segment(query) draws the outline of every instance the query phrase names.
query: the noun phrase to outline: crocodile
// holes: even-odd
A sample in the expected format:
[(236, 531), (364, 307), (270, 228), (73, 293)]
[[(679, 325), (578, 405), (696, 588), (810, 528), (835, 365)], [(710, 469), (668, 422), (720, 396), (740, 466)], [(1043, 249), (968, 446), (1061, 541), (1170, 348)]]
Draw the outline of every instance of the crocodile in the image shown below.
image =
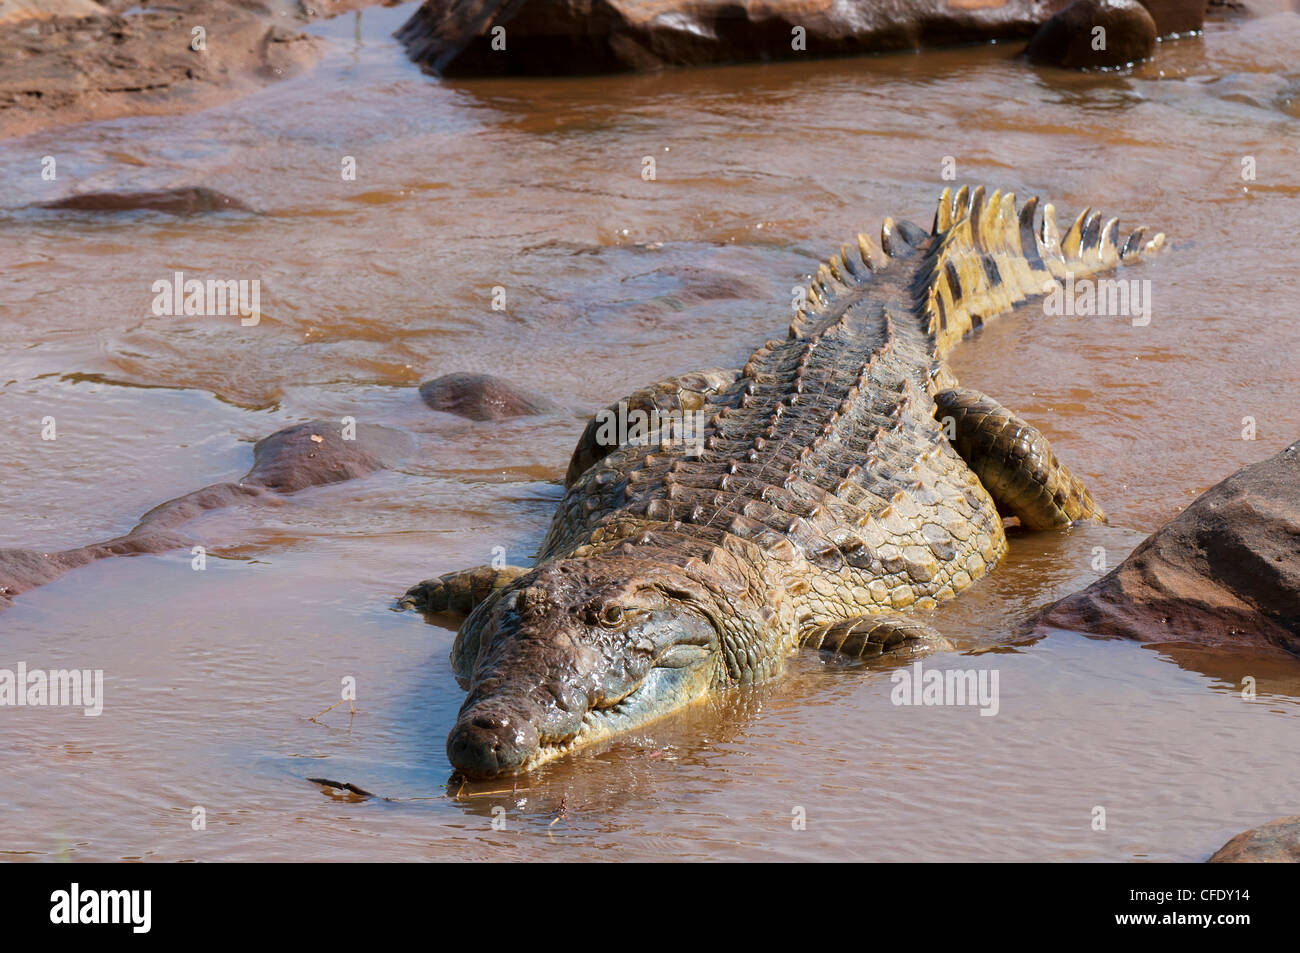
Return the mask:
[[(427, 580), (409, 589), (398, 605), (433, 613), (467, 613), (450, 650), (453, 671), (467, 695), (446, 743), (451, 766), (467, 779), (520, 775), (572, 751), (645, 724), (724, 688), (774, 678), (790, 655), (805, 647), (857, 659), (904, 659), (953, 646), (925, 622), (925, 611), (969, 587), (992, 568), (1007, 549), (1004, 517), (1035, 531), (1106, 519), (1087, 487), (1059, 461), (1043, 434), (990, 397), (958, 384), (945, 357), (964, 335), (1023, 301), (1159, 251), (1165, 236), (1139, 228), (1123, 236), (1118, 221), (1086, 208), (1062, 233), (1052, 204), (967, 186), (941, 193), (931, 230), (887, 217), (878, 244), (862, 234), (818, 267), (784, 339), (766, 340), (740, 369), (687, 373), (643, 388), (591, 418), (573, 454), (560, 503), (532, 566), (480, 566)], [(610, 414), (642, 411), (652, 423), (617, 440), (609, 431)]]

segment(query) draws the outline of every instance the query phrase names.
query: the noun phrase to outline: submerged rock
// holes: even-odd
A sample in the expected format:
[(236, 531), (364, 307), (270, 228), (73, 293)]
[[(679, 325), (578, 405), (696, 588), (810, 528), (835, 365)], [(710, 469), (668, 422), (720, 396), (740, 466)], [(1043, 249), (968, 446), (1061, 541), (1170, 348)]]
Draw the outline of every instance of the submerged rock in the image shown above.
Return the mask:
[(558, 406), (545, 397), (517, 386), (506, 380), (485, 374), (465, 373), (451, 373), (424, 383), (419, 388), (421, 396), (432, 409), (480, 421), (551, 413), (559, 410)]
[(213, 484), (163, 503), (148, 511), (128, 534), (109, 540), (54, 553), (18, 548), (0, 549), (0, 610), (11, 606), (13, 596), (53, 581), (69, 571), (108, 556), (154, 554), (191, 546), (191, 541), (175, 530), (203, 513), (245, 502), (266, 502), (307, 488), (356, 479), (399, 464), (413, 452), (415, 439), (407, 432), (374, 424), (359, 424), (345, 431), (341, 422), (318, 420), (283, 428), (255, 444), (253, 466), (239, 481)]
[(1281, 862), (1300, 863), (1300, 815), (1293, 815), (1269, 822), (1235, 836), (1209, 858), (1208, 863)]
[(138, 527), (128, 534), (112, 540), (58, 552), (48, 553), (30, 549), (12, 548), (0, 549), (0, 610), (10, 607), (14, 596), (56, 580), (65, 573), (101, 558), (117, 555), (134, 555), (164, 552), (189, 545), (185, 538), (166, 532)]
[(130, 192), (95, 192), (79, 194), (40, 204), (41, 208), (111, 213), (146, 210), (185, 216), (209, 212), (232, 211), (252, 211), (249, 207), (237, 199), (206, 187), (186, 187), (173, 189)]
[(254, 465), (240, 482), (281, 493), (292, 493), (306, 488), (351, 480), (397, 465), (409, 456), (414, 445), (413, 437), (406, 432), (374, 424), (357, 425), (355, 434), (348, 440), (339, 421), (318, 420), (283, 429), (259, 441), (254, 447)]
[(396, 34), (413, 60), (430, 71), (447, 74), (570, 74), (652, 69), (673, 66), (857, 54), (1028, 36), (1063, 4), (1064, 0), (770, 0), (764, 3), (738, 3), (733, 0), (427, 0)]
[[(365, 422), (346, 425), (340, 420), (314, 420), (281, 429), (254, 444), (252, 467), (237, 481), (215, 483), (165, 502), (146, 512), (128, 534), (56, 553), (23, 548), (0, 548), (0, 610), (10, 606), (14, 596), (53, 581), (69, 571), (108, 556), (161, 553), (194, 545), (179, 529), (203, 513), (243, 503), (262, 504), (309, 488), (358, 479), (399, 465), (414, 454), (417, 439), (405, 430)], [(553, 412), (561, 408), (541, 396), (489, 375), (463, 373), (446, 375), (421, 386), (420, 392), (430, 407), (477, 420), (490, 420)]]
[(57, 554), (49, 554), (26, 549), (6, 548), (0, 550), (0, 608), (6, 608), (12, 604), (12, 597), (52, 581), (62, 575), (67, 569), (61, 565)]
[(1150, 12), (1136, 0), (1076, 0), (1067, 7), (1049, 19), (1033, 37), (1026, 50), (1027, 57), (1037, 64), (1079, 69), (1125, 67), (1153, 55), (1158, 33), (1156, 23)]
[(1186, 642), (1217, 646), (1272, 647), (1300, 655), (1300, 445), (1298, 441), (1267, 460), (1242, 469), (1197, 498), (1186, 510), (1143, 542), (1119, 567), (1089, 587), (1051, 606), (1039, 623), (1097, 635), (1125, 637), (1145, 642)]

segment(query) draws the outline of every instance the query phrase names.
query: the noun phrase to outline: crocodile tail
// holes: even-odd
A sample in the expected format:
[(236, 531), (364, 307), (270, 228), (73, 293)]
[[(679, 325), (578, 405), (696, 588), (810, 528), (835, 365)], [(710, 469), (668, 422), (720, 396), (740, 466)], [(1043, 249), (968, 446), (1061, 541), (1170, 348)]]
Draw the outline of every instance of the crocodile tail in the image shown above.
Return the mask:
[(1069, 277), (1076, 279), (1136, 262), (1143, 254), (1159, 251), (1165, 241), (1163, 232), (1148, 238), (1146, 228), (1137, 228), (1121, 241), (1118, 219), (1103, 220), (1100, 213), (1085, 208), (1062, 236), (1057, 224), (1054, 207), (1048, 202), (1039, 212), (1039, 198), (1031, 197), (1017, 210), (1014, 194), (995, 191), (987, 197), (982, 186), (971, 189), (963, 186), (954, 194), (946, 188), (939, 199), (926, 256), (916, 286), (918, 312), (927, 332), (933, 336), (938, 354), (943, 355), (965, 335), (990, 317), (1007, 312), (1024, 300), (1048, 294)]
[(789, 329), (790, 339), (801, 338), (811, 333), (826, 320), (836, 317), (846, 297), (872, 281), (874, 273), (888, 269), (898, 259), (906, 259), (916, 254), (930, 242), (931, 236), (921, 228), (909, 222), (886, 218), (882, 225), (879, 245), (865, 234), (859, 234), (854, 243), (843, 245), (839, 252), (820, 265), (807, 288), (806, 303), (798, 309)]
[(1159, 250), (1165, 241), (1163, 232), (1148, 238), (1146, 228), (1139, 227), (1121, 241), (1118, 219), (1103, 220), (1101, 214), (1085, 208), (1062, 236), (1051, 203), (1039, 207), (1039, 197), (1028, 198), (1018, 210), (1014, 194), (963, 186), (954, 193), (946, 188), (940, 197), (930, 233), (907, 221), (883, 220), (879, 245), (863, 233), (819, 266), (808, 287), (807, 300), (790, 325), (789, 336), (795, 340), (817, 332), (840, 314), (866, 284), (879, 280), (896, 288), (896, 264), (913, 269), (914, 310), (926, 333), (933, 337), (937, 354), (944, 355), (970, 331), (1029, 298), (1043, 296), (1071, 277), (1076, 279), (1136, 262), (1142, 255)]

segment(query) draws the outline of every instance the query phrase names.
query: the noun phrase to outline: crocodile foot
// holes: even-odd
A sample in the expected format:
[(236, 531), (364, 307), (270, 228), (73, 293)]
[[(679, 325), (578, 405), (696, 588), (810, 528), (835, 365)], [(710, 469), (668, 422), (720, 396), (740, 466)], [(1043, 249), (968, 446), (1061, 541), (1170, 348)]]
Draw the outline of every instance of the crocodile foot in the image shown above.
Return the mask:
[(992, 496), (1000, 512), (1015, 516), (1023, 527), (1036, 530), (1068, 527), (1074, 521), (1106, 522), (1105, 514), (1080, 480), (1059, 462), (1045, 435), (993, 399), (974, 389), (956, 388), (936, 393), (936, 417), (945, 427), (952, 445)]
[(467, 614), (493, 592), (505, 586), (530, 570), (520, 567), (506, 566), (499, 569), (489, 565), (480, 565), (469, 569), (448, 573), (436, 578), (426, 580), (410, 588), (394, 607), (399, 610), (412, 609), (427, 613), (451, 612)]
[(885, 656), (891, 659), (909, 658), (954, 648), (951, 642), (931, 627), (915, 618), (891, 613), (857, 616), (825, 624), (812, 630), (803, 642), (803, 646), (830, 652), (834, 655), (863, 659)]

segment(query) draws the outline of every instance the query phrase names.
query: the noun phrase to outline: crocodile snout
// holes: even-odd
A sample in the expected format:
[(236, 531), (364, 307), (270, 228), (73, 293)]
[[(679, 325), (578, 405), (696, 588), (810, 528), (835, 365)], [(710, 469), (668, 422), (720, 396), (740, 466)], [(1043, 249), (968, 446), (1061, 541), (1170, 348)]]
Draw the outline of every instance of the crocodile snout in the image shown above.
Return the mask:
[(454, 768), (468, 777), (484, 779), (518, 773), (528, 761), (538, 753), (540, 746), (537, 730), (529, 720), (513, 713), (501, 711), (471, 712), (461, 715), (447, 739), (447, 754)]

